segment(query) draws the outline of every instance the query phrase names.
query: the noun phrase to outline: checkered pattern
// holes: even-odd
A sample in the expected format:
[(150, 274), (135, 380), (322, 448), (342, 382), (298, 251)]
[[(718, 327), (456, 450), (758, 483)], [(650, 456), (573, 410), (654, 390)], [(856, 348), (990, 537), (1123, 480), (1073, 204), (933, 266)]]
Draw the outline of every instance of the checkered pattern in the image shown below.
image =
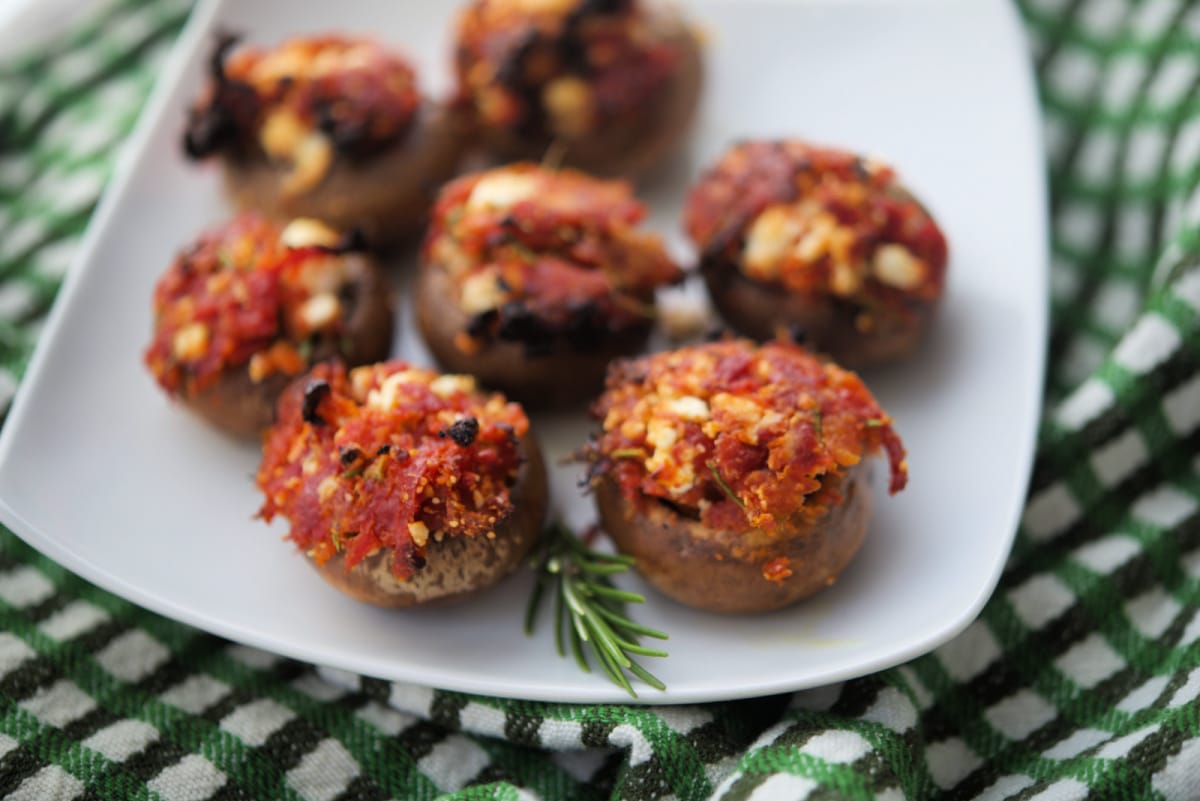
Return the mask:
[[(1061, 801), (1088, 798), (1200, 799), (1200, 258), (1200, 1), (1023, 0), (1046, 117), (1053, 209), (1053, 318), (1046, 403), (1037, 461), (1017, 545), (996, 592), (979, 619), (953, 642), (902, 667), (840, 685), (779, 697), (684, 708), (593, 707), (505, 701), (387, 683), (315, 668), (221, 641), (146, 612), (81, 581), (7, 534), (0, 534), (0, 795), (7, 799), (364, 799), (448, 797), (466, 799), (964, 799)], [(0, 71), (0, 393), (11, 393), (98, 190), (186, 10), (183, 0), (117, 0), (76, 33)]]

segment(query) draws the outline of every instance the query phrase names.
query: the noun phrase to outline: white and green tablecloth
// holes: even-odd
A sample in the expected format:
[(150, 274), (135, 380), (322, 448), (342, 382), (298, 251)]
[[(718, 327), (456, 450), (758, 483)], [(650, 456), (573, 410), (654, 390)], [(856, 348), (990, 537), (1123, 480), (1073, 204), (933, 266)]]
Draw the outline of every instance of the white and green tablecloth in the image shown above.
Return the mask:
[[(1200, 2), (1162, 0), (1026, 0), (1022, 3), (1044, 111), (1053, 219), (1052, 328), (1040, 446), (1017, 545), (994, 595), (978, 620), (954, 641), (903, 666), (836, 686), (749, 701), (672, 708), (543, 704), (464, 695), (335, 673), (235, 645), (159, 617), (84, 583), (5, 532), (0, 533), (0, 797), (7, 799), (297, 799), (522, 798), (737, 799), (1200, 799), (1200, 227)], [(0, 389), (7, 404), (114, 159), (189, 9), (183, 0), (116, 0), (57, 42), (30, 42), (27, 55), (0, 53)]]

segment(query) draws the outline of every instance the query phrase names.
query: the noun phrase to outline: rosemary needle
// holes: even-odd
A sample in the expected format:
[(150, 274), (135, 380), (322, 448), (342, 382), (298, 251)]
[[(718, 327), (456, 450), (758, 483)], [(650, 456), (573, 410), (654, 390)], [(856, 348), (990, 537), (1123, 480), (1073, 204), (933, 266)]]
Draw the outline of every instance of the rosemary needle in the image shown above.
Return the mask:
[(626, 555), (600, 553), (590, 549), (562, 524), (554, 523), (545, 533), (534, 559), (538, 575), (526, 610), (525, 629), (528, 636), (534, 631), (540, 606), (547, 595), (552, 599), (555, 646), (561, 658), (566, 656), (566, 641), (575, 660), (582, 670), (590, 673), (592, 663), (596, 663), (607, 677), (633, 697), (638, 697), (626, 672), (655, 689), (664, 690), (666, 685), (635, 661), (634, 656), (660, 658), (668, 656), (666, 651), (645, 647), (638, 642), (639, 636), (667, 640), (667, 634), (634, 622), (625, 613), (625, 604), (645, 602), (642, 595), (617, 589), (609, 577), (628, 570), (635, 561)]

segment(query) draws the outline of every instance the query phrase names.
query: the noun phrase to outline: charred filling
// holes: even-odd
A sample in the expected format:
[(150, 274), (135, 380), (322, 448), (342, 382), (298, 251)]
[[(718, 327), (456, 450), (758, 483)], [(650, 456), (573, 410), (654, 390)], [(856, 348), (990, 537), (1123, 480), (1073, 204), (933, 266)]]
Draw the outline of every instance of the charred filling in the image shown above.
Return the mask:
[(700, 251), (700, 268), (709, 278), (728, 285), (739, 279), (774, 295), (797, 295), (829, 306), (865, 333), (875, 330), (882, 319), (913, 323), (940, 296), (946, 259), (946, 240), (926, 210), (899, 184), (893, 169), (848, 152), (789, 140), (744, 141), (733, 146), (690, 191), (685, 207), (685, 227)]
[(310, 381), (305, 385), (303, 397), (301, 417), (304, 422), (316, 426), (326, 426), (326, 420), (317, 412), (322, 401), (331, 396), (331, 388), (328, 382), (324, 380), (316, 379)]
[(213, 50), (208, 62), (209, 74), (212, 81), (212, 95), (208, 102), (190, 108), (184, 138), (184, 149), (187, 156), (196, 161), (220, 153), (242, 156), (254, 147), (251, 133), (261, 112), (260, 98), (254, 88), (248, 84), (229, 77), (225, 71), (225, 62), (230, 52), (241, 39), (241, 35), (222, 30), (217, 35)]
[[(629, 125), (631, 135), (659, 124), (662, 91), (669, 86), (680, 55), (678, 46), (668, 41), (623, 30), (623, 21), (641, 26), (636, 0), (581, 0), (546, 29), (531, 21), (507, 19), (497, 23), (480, 19), (455, 53), (465, 100), (488, 106), (497, 90), (504, 98), (504, 112), (484, 112), (490, 124), (508, 130), (531, 146), (543, 146), (557, 139), (572, 141), (614, 125)], [(589, 120), (571, 123), (566, 131), (546, 106), (543, 91), (562, 78), (584, 85), (589, 91)], [(473, 69), (481, 65), (489, 66), (487, 83), (467, 79)], [(559, 98), (579, 95), (569, 92)]]
[(516, 123), (515, 130), (523, 136), (545, 136), (549, 128), (549, 122), (541, 101), (542, 80), (531, 77), (530, 63), (548, 57), (560, 65), (563, 73), (578, 75), (586, 80), (594, 77), (595, 71), (586, 56), (586, 44), (583, 38), (583, 26), (590, 18), (619, 16), (632, 11), (632, 0), (582, 0), (565, 18), (561, 32), (557, 37), (549, 36), (531, 28), (511, 47), (496, 67), (496, 81), (521, 100), (523, 112)]
[(454, 333), (455, 346), (468, 355), (493, 342), (521, 345), (528, 357), (542, 357), (554, 352), (590, 352), (637, 343), (645, 335), (653, 318), (655, 288), (682, 280), (682, 272), (667, 254), (659, 237), (635, 230), (646, 212), (625, 183), (599, 180), (571, 170), (553, 171), (530, 165), (517, 165), (462, 178), (443, 189), (433, 213), (423, 252), (427, 268), (446, 280), (451, 304), (463, 314), (460, 330)]
[(498, 309), (492, 309), (470, 316), (465, 331), (472, 339), (484, 342), (500, 342), (520, 344), (528, 358), (546, 358), (554, 351), (556, 343), (564, 343), (572, 350), (583, 353), (593, 352), (607, 344), (611, 344), (614, 337), (628, 336), (645, 326), (632, 327), (612, 320), (595, 300), (586, 300), (572, 303), (552, 320), (520, 299), (506, 303)]
[[(221, 31), (217, 35), (208, 63), (211, 97), (189, 109), (183, 143), (185, 154), (195, 161), (218, 155), (225, 155), (238, 160), (261, 158), (263, 154), (256, 140), (256, 131), (268, 104), (253, 85), (229, 75), (225, 69), (228, 56), (243, 37), (239, 33)], [(318, 97), (311, 101), (310, 111), (317, 129), (327, 136), (338, 154), (352, 160), (362, 160), (376, 155), (407, 135), (410, 125), (391, 135), (381, 136), (376, 133), (376, 115), (367, 110), (358, 109), (353, 116), (339, 115), (335, 107), (344, 101), (340, 98)]]

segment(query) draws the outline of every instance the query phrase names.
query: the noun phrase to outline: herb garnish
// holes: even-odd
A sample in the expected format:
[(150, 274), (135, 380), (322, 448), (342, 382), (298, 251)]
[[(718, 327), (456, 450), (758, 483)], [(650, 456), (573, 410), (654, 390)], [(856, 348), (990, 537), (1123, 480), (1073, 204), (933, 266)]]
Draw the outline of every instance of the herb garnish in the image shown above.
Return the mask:
[(643, 595), (617, 589), (609, 577), (627, 571), (634, 563), (633, 557), (598, 552), (589, 548), (564, 525), (556, 522), (545, 531), (534, 558), (537, 580), (526, 611), (525, 628), (527, 636), (533, 633), (542, 599), (548, 590), (552, 591), (555, 644), (560, 657), (566, 657), (567, 642), (578, 666), (585, 672), (591, 672), (588, 650), (610, 680), (636, 698), (637, 694), (630, 683), (626, 670), (657, 690), (665, 690), (665, 685), (630, 656), (667, 657), (667, 652), (642, 646), (636, 641), (640, 635), (665, 640), (669, 635), (634, 622), (625, 615), (625, 603), (644, 603)]
[(711, 461), (705, 464), (713, 476), (720, 489), (734, 502), (744, 511), (746, 507), (745, 503), (741, 498), (737, 496), (729, 485), (725, 481), (719, 473), (716, 467)]

